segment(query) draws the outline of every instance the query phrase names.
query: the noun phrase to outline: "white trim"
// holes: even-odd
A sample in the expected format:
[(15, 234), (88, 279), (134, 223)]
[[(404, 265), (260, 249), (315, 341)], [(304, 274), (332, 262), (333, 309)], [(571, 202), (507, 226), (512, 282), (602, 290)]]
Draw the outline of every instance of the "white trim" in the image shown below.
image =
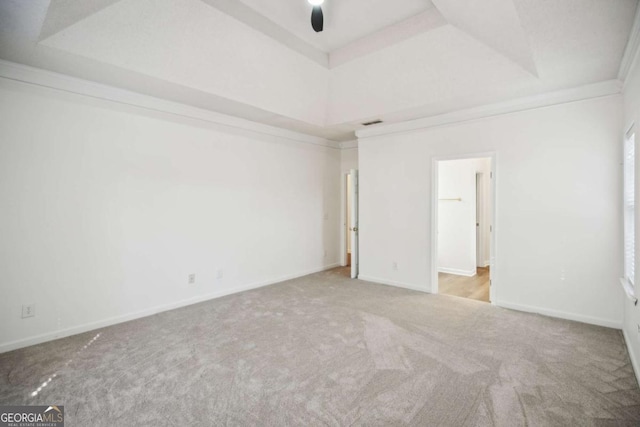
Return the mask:
[[(635, 123), (632, 123), (628, 128), (628, 129), (625, 133), (625, 137), (626, 139), (630, 139), (634, 134), (635, 130)], [(640, 7), (639, 8), (640, 10)]]
[(240, 286), (228, 290), (220, 291), (172, 303), (146, 309), (136, 312), (96, 321), (73, 327), (58, 330), (22, 339), (0, 344), (0, 354), (6, 352), (86, 332), (153, 315), (159, 313), (207, 301), (229, 295), (270, 285), (338, 267), (341, 263), (334, 263), (322, 267), (269, 280)]
[(347, 266), (346, 258), (348, 253), (347, 249), (347, 233), (346, 226), (348, 221), (347, 216), (347, 186), (348, 182), (347, 177), (350, 171), (346, 171), (342, 170), (341, 173), (341, 189), (340, 193), (341, 197), (341, 204), (340, 227), (340, 258), (340, 266)]
[(486, 219), (485, 218), (486, 210), (485, 206), (486, 202), (485, 197), (486, 197), (485, 184), (485, 173), (475, 170), (475, 190), (476, 202), (475, 206), (476, 224), (475, 232), (476, 242), (476, 271), (478, 267), (484, 267), (485, 251), (485, 240), (488, 236), (485, 230)]
[(352, 140), (348, 141), (340, 142), (339, 147), (342, 149), (349, 149), (358, 148), (358, 140), (356, 139), (357, 140)]
[(404, 122), (373, 127), (369, 129), (360, 129), (355, 132), (359, 139), (399, 133), (405, 133), (438, 126), (474, 120), (511, 113), (518, 112), (588, 99), (620, 94), (622, 89), (622, 83), (618, 80), (611, 80), (602, 82), (544, 94), (521, 98), (514, 100), (486, 105)]
[(444, 267), (438, 267), (438, 272), (462, 276), (471, 277), (475, 276), (477, 274), (477, 270), (476, 269), (472, 270), (468, 270), (452, 269)]
[(573, 313), (538, 307), (520, 304), (517, 304), (504, 301), (494, 301), (495, 305), (503, 308), (526, 312), (534, 313), (548, 316), (590, 324), (617, 329), (622, 329), (622, 324), (621, 322)]
[(489, 266), (490, 266), (490, 260), (484, 260), (483, 265), (482, 267), (485, 268)]
[(624, 339), (629, 355), (631, 362), (637, 381), (640, 385), (640, 367), (638, 364), (636, 356), (634, 352), (633, 347), (630, 340), (625, 328), (622, 328), (623, 335)]
[(349, 230), (351, 250), (351, 272), (350, 277), (353, 279), (359, 277), (359, 216), (359, 173), (358, 169), (353, 168), (349, 170), (350, 181), (349, 179), (350, 188), (351, 202), (349, 205), (349, 211), (350, 219), (349, 224), (352, 228)]
[(640, 6), (637, 7), (632, 28), (627, 42), (622, 60), (619, 68), (618, 79), (626, 83), (626, 82), (631, 70), (635, 67), (640, 49)]
[(430, 269), (431, 281), (431, 293), (435, 294), (439, 293), (438, 260), (438, 214), (439, 208), (438, 204), (439, 194), (439, 182), (438, 159), (432, 157), (432, 177), (431, 200), (429, 201), (431, 204), (431, 222), (429, 230), (431, 234), (431, 265)]
[(8, 61), (0, 60), (0, 77), (8, 80), (88, 97), (157, 112), (166, 113), (176, 116), (199, 120), (215, 124), (280, 138), (284, 138), (292, 141), (324, 146), (340, 150), (340, 143), (326, 139), (259, 123), (248, 120), (219, 113), (122, 89), (58, 73)]
[(619, 280), (622, 287), (628, 299), (634, 303), (634, 305), (636, 305), (638, 301), (638, 299), (635, 294), (635, 290), (633, 284), (626, 278), (620, 278)]
[(428, 289), (417, 285), (379, 278), (368, 276), (359, 275), (358, 280), (370, 282), (379, 284), (401, 288), (417, 291), (425, 293), (430, 293)]

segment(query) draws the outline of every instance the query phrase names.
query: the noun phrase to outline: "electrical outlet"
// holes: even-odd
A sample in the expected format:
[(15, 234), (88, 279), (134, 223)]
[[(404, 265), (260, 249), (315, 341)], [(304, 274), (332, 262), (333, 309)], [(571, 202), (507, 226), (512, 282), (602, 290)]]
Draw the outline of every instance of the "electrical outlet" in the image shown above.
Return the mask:
[(218, 279), (222, 279), (223, 277), (223, 270), (221, 269), (219, 270), (217, 270), (216, 277)]
[(399, 270), (398, 269), (398, 264), (395, 260), (392, 264), (392, 269), (395, 271)]
[(188, 284), (195, 284), (196, 280), (196, 276), (195, 273), (193, 273), (188, 275)]
[(34, 317), (35, 315), (35, 304), (29, 304), (27, 305), (23, 305), (22, 308), (22, 318)]

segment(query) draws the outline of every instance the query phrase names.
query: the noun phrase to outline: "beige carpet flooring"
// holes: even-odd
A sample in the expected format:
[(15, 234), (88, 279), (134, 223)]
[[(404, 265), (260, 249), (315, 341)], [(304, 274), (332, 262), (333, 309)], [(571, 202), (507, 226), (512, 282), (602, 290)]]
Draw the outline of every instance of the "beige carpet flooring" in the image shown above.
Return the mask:
[(349, 279), (341, 268), (179, 309), (130, 322), (0, 355), (0, 404), (65, 404), (67, 426), (402, 426), (640, 426), (640, 394), (620, 331), (498, 308), (486, 303), (440, 295), (432, 295)]

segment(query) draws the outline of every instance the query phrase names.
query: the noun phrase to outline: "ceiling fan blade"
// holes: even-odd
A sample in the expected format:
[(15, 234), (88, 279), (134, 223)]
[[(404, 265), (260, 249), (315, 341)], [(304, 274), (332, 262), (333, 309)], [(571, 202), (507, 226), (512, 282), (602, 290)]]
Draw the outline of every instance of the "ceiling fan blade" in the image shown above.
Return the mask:
[(316, 32), (320, 32), (323, 31), (323, 14), (322, 10), (320, 6), (314, 6), (312, 12), (311, 19), (311, 23), (313, 28)]

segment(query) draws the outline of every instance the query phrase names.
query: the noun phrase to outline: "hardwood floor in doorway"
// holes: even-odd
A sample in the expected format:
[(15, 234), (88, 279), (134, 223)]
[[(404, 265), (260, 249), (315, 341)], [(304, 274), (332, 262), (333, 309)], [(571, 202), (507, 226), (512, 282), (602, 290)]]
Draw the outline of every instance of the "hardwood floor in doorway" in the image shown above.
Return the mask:
[(439, 287), (439, 293), (449, 295), (467, 298), (487, 302), (489, 302), (489, 267), (482, 268), (478, 267), (476, 276), (470, 277), (444, 273), (438, 273)]

